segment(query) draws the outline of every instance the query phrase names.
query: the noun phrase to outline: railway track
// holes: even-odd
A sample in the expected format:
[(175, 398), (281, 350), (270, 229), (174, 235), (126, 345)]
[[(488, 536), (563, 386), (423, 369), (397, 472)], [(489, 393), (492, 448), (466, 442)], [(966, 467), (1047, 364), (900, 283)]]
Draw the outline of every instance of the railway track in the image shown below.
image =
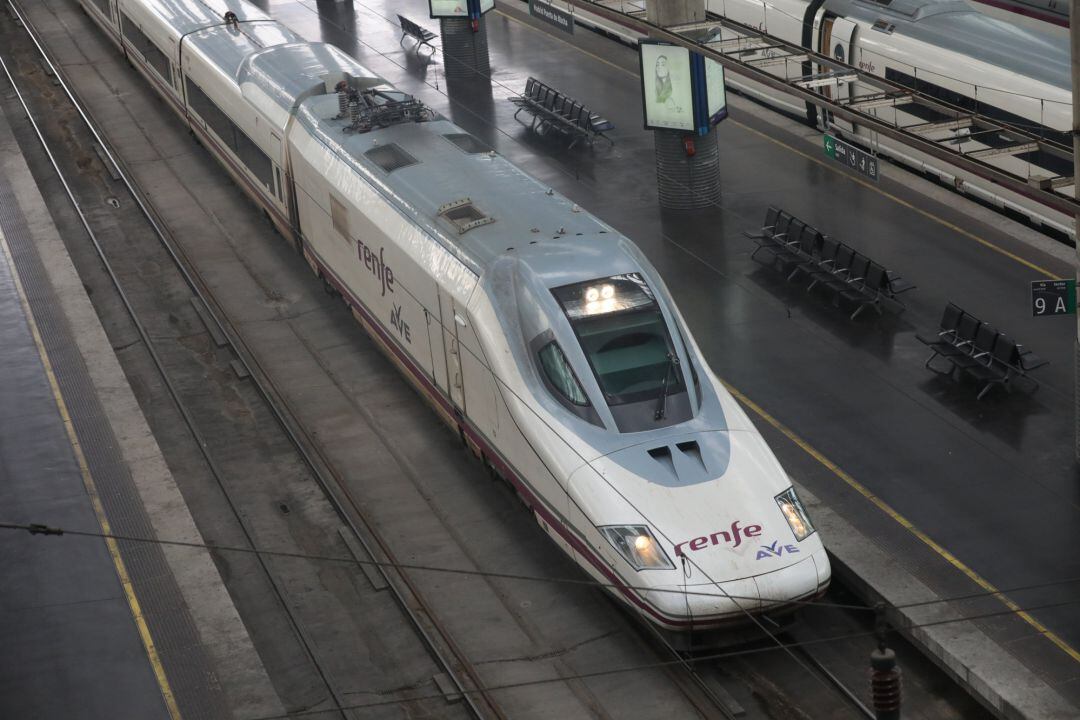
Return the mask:
[[(442, 688), (446, 695), (459, 697), (470, 715), (480, 718), (501, 718), (509, 716), (484, 683), (477, 669), (410, 575), (393, 567), (399, 562), (391, 546), (368, 516), (334, 464), (304, 426), (281, 390), (244, 340), (241, 332), (230, 320), (207, 283), (172, 236), (104, 138), (35, 33), (15, 0), (10, 0), (11, 11), (39, 53), (40, 62), (74, 108), (101, 152), (103, 164), (111, 165), (153, 234), (194, 296), (203, 305), (208, 332), (221, 335), (286, 436), (332, 504), (365, 555), (383, 564), (378, 569), (404, 614), (450, 683)], [(35, 111), (20, 92), (19, 99), (66, 192), (126, 308), (188, 428), (197, 441), (250, 546), (257, 547), (254, 536), (231, 494), (203, 433), (185, 403), (181, 390), (171, 382), (166, 365), (154, 351), (154, 338), (141, 321), (111, 263), (109, 250), (96, 239), (92, 219), (83, 212), (79, 197), (64, 178), (64, 173), (35, 117)], [(702, 717), (751, 717), (710, 672), (702, 672), (692, 658), (681, 654), (647, 627), (634, 622), (661, 660), (675, 663), (665, 673)], [(291, 612), (288, 591), (275, 577), (275, 569), (260, 556), (259, 560), (308, 655), (323, 682), (337, 716), (352, 717), (351, 707), (364, 704), (348, 700), (348, 689), (323, 667), (323, 660), (303, 621)], [(859, 710), (855, 695), (838, 677), (807, 653), (806, 658), (852, 708)], [(5, 64), (3, 70), (17, 93), (16, 81)], [(865, 717), (865, 711), (852, 717)]]
[[(280, 425), (364, 551), (379, 563), (377, 570), (387, 582), (401, 609), (429, 649), (454, 687), (447, 693), (458, 695), (473, 717), (502, 719), (507, 717), (490, 693), (484, 688), (474, 668), (406, 573), (392, 567), (399, 563), (389, 545), (370, 522), (333, 467), (296, 420), (286, 400), (218, 306), (216, 299), (139, 191), (55, 65), (17, 3), (9, 2), (10, 13), (36, 48), (46, 72), (52, 76), (119, 177), (125, 189), (196, 298), (204, 305), (211, 328), (221, 334)], [(206, 449), (209, 444), (181, 393), (176, 386), (114, 268), (108, 250), (100, 243), (31, 108), (7, 65), (1, 58), (0, 64), (81, 223), (152, 360), (225, 497), (250, 546), (257, 547), (252, 532), (232, 496), (217, 459)], [(330, 678), (303, 623), (291, 610), (288, 595), (264, 556), (258, 555), (259, 561), (290, 621), (333, 701), (334, 709), (343, 717), (352, 718), (342, 687)]]
[[(77, 114), (108, 169), (122, 185), (128, 197), (113, 201), (135, 204), (149, 230), (204, 311), (199, 314), (211, 335), (220, 335), (285, 434), (366, 556), (380, 563), (377, 570), (392, 591), (399, 607), (438, 663), (449, 685), (440, 686), (447, 698), (459, 698), (472, 717), (499, 719), (509, 717), (484, 684), (475, 668), (409, 575), (395, 568), (399, 559), (368, 517), (332, 463), (297, 418), (284, 395), (227, 316), (207, 284), (142, 193), (50, 56), (18, 2), (8, 2), (10, 14), (37, 52), (41, 66)], [(37, 118), (41, 111), (25, 96), (7, 63), (0, 59), (3, 71), (75, 213), (158, 374), (209, 469), (249, 547), (259, 547), (223, 469), (181, 390), (170, 376), (170, 369), (156, 349), (156, 342), (113, 266), (113, 250), (98, 239), (93, 220), (85, 210)], [(305, 653), (330, 698), (332, 708), (318, 716), (351, 718), (362, 703), (349, 702), (345, 685), (324, 667), (324, 660), (303, 619), (294, 612), (286, 583), (280, 580), (271, 561), (259, 554), (258, 562)], [(665, 659), (679, 663), (666, 673), (703, 718), (733, 718), (737, 716), (711, 686), (673, 649), (661, 641), (655, 646)]]

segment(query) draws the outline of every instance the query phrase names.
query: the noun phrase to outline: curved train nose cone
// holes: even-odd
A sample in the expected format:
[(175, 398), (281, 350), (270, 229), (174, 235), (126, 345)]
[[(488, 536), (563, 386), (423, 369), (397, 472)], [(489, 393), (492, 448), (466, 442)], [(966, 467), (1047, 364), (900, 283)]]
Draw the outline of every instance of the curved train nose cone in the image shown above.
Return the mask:
[[(606, 483), (587, 482), (579, 473), (572, 478), (572, 491), (603, 525), (646, 521), (675, 566), (675, 570), (638, 572), (637, 584), (651, 587), (645, 597), (675, 625), (688, 622), (731, 620), (816, 594), (828, 581), (830, 573), (827, 557), (816, 532), (798, 539), (775, 498), (792, 484), (762, 439), (755, 431), (737, 430), (675, 435), (622, 449), (590, 463)], [(641, 518), (620, 515), (599, 505), (610, 485)]]

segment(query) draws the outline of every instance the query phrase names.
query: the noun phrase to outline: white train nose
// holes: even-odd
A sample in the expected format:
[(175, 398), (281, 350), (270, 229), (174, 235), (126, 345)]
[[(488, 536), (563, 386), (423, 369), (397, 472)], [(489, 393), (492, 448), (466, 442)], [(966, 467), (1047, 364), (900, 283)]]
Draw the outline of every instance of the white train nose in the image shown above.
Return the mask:
[(741, 615), (745, 612), (757, 612), (760, 608), (760, 599), (757, 585), (753, 578), (717, 583), (701, 582), (698, 576), (685, 585), (666, 585), (647, 592), (648, 599), (657, 606), (664, 615), (680, 622), (694, 621), (698, 619), (724, 617)]
[(707, 568), (696, 570), (686, 584), (668, 584), (656, 587), (646, 593), (646, 597), (665, 617), (670, 618), (673, 627), (690, 622), (699, 623), (750, 620), (748, 616), (787, 604), (793, 599), (811, 596), (827, 583), (830, 572), (824, 549), (791, 565), (763, 574), (725, 582), (710, 582), (701, 578), (707, 573)]

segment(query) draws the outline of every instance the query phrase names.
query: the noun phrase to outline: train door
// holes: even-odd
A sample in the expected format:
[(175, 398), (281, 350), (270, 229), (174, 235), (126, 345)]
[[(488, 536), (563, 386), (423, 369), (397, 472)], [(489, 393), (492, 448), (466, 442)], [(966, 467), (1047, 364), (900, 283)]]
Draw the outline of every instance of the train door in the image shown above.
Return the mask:
[[(856, 65), (855, 52), (855, 37), (857, 25), (846, 18), (827, 14), (821, 25), (819, 51), (840, 62), (852, 65)], [(849, 99), (854, 83), (849, 82), (822, 87), (822, 94), (833, 100), (842, 101)], [(853, 124), (829, 114), (828, 120), (833, 127), (849, 132), (854, 132)], [(825, 68), (819, 66), (818, 72), (825, 72)]]
[(465, 398), (459, 332), (465, 322), (464, 307), (457, 305), (452, 297), (440, 288), (439, 295), (442, 320), (443, 343), (446, 359), (446, 389), (456, 412), (463, 418), (465, 414)]

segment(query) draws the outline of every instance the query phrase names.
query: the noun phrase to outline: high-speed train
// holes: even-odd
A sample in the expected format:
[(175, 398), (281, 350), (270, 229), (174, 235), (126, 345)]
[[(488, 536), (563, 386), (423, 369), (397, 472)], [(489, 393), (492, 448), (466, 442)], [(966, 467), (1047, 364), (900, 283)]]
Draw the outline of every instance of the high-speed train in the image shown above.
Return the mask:
[(751, 422), (709, 369), (660, 277), (631, 240), (527, 175), (474, 138), (328, 44), (309, 43), (241, 0), (81, 0), (84, 6), (253, 199), (261, 205), (321, 278), (339, 292), (365, 328), (474, 452), (513, 486), (552, 539), (596, 580), (652, 623), (668, 631), (705, 631), (791, 609), (795, 601), (817, 597), (826, 590), (832, 572), (823, 545), (789, 479)]
[[(979, 12), (964, 0), (708, 0), (709, 11), (826, 55), (871, 74), (899, 83), (960, 109), (1019, 126), (1071, 151), (1071, 84), (1068, 39), (1056, 33), (1021, 27)], [(1072, 219), (1050, 210), (1033, 199), (1011, 193), (959, 172), (950, 175), (935, 164), (885, 140), (879, 142), (863, 129), (835, 118), (832, 128), (854, 136), (893, 158), (942, 177), (946, 183), (1065, 235), (1072, 232)], [(986, 160), (1023, 177), (1072, 177), (1071, 161), (1037, 151), (1014, 155), (1004, 153)], [(972, 134), (968, 128), (939, 132), (933, 139), (946, 140), (965, 152), (1014, 144), (996, 134)], [(910, 104), (873, 111), (904, 126), (950, 119), (923, 106)], [(820, 89), (825, 94), (840, 93), (840, 99), (869, 95), (874, 89), (857, 82)], [(797, 77), (803, 73), (798, 62), (779, 63), (767, 68), (780, 76)], [(776, 103), (780, 99), (757, 93), (761, 99)]]
[(1068, 27), (1070, 22), (1069, 0), (975, 0), (975, 2), (1004, 11), (1032, 18), (1044, 22), (1063, 27)]

